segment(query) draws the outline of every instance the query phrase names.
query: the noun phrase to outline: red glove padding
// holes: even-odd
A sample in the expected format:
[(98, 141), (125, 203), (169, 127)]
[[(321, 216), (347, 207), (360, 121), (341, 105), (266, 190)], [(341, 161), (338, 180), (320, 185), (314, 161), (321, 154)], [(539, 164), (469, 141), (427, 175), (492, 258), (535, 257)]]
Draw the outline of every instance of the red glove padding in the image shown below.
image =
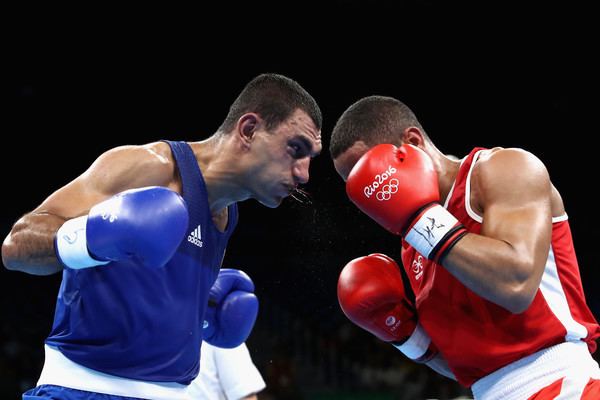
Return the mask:
[(351, 171), (347, 179), (346, 190), (349, 197), (361, 210), (393, 234), (401, 234), (410, 245), (427, 258), (440, 262), (454, 244), (468, 232), (456, 218), (440, 205), (438, 178), (431, 159), (425, 152), (417, 147), (406, 144), (399, 147), (389, 144), (382, 144), (373, 147), (363, 155)]
[(416, 311), (412, 303), (405, 295), (402, 277), (398, 266), (395, 261), (383, 254), (371, 254), (351, 261), (344, 267), (339, 277), (337, 289), (338, 300), (344, 313), (352, 322), (371, 333), (383, 341), (390, 342), (408, 357), (419, 362), (425, 362), (432, 358), (437, 352), (428, 335), (417, 322)]

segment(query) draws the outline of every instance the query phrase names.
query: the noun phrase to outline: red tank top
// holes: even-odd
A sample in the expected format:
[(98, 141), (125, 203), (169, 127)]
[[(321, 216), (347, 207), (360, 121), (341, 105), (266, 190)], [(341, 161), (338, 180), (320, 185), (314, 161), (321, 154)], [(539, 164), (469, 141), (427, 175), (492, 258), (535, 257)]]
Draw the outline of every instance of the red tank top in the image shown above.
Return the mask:
[[(549, 346), (566, 341), (585, 341), (592, 353), (596, 348), (595, 338), (600, 337), (600, 328), (586, 304), (567, 216), (553, 218), (551, 245), (540, 287), (530, 307), (522, 314), (513, 314), (501, 307), (482, 298), (466, 287), (440, 265), (426, 259), (403, 240), (402, 260), (416, 298), (416, 305), (420, 321), (446, 360), (460, 383), (468, 387), (481, 378), (508, 364)], [(480, 233), (482, 218), (471, 209), (469, 200), (471, 171), (480, 154), (488, 150), (475, 148), (463, 161), (447, 200), (445, 206), (471, 233)]]

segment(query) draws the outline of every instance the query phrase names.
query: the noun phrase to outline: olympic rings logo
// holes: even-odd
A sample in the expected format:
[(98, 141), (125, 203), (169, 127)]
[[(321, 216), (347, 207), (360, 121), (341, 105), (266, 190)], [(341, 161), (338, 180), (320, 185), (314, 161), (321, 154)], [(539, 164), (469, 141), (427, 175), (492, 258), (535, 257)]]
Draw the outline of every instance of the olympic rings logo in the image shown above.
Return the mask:
[(396, 193), (398, 190), (399, 181), (398, 180), (394, 178), (389, 181), (389, 183), (383, 186), (381, 191), (377, 192), (376, 196), (377, 200), (382, 201), (386, 201), (390, 199), (392, 195)]

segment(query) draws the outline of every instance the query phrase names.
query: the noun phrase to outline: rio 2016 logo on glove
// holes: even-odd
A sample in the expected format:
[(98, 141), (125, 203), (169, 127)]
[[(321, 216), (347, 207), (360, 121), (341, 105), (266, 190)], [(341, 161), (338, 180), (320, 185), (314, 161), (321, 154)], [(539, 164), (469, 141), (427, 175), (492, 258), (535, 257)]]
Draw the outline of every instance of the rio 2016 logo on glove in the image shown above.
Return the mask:
[[(396, 168), (389, 165), (387, 170), (380, 174), (375, 175), (375, 178), (371, 184), (364, 187), (364, 194), (368, 199), (379, 187), (395, 173), (397, 172)], [(382, 191), (389, 192), (389, 190), (385, 190), (385, 185)], [(397, 186), (398, 182), (396, 179), (396, 192), (397, 190)], [(390, 198), (384, 199), (386, 200)]]
[(117, 194), (111, 198), (97, 205), (96, 205), (98, 212), (103, 220), (108, 220), (110, 224), (119, 219), (119, 213), (121, 210), (123, 202), (122, 194)]

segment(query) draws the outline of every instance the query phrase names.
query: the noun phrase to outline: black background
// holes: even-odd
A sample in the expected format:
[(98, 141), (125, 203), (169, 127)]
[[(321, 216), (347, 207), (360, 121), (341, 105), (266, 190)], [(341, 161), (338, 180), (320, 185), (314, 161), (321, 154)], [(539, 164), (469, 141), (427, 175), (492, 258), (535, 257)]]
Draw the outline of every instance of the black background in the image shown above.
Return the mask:
[[(338, 272), (348, 260), (374, 251), (399, 256), (398, 242), (351, 206), (327, 152), (329, 133), (341, 112), (360, 97), (373, 94), (392, 95), (410, 106), (440, 150), (462, 157), (476, 146), (521, 147), (534, 153), (546, 164), (553, 182), (563, 196), (573, 232), (587, 298), (596, 316), (600, 316), (595, 197), (597, 174), (596, 147), (598, 105), (598, 31), (590, 9), (577, 2), (523, 6), (504, 2), (484, 6), (464, 3), (442, 5), (432, 1), (337, 1), (322, 4), (311, 2), (199, 5), (194, 8), (159, 5), (139, 8), (103, 5), (86, 8), (18, 8), (8, 13), (5, 27), (3, 133), (2, 179), (4, 188), (0, 226), (3, 238), (17, 219), (40, 203), (51, 192), (79, 175), (103, 151), (122, 144), (142, 144), (165, 138), (192, 141), (208, 138), (222, 122), (233, 99), (250, 79), (262, 72), (278, 72), (299, 81), (315, 98), (324, 112), (324, 152), (311, 165), (311, 179), (305, 189), (312, 195), (312, 206), (288, 200), (278, 209), (267, 209), (252, 201), (240, 204), (240, 221), (227, 252), (225, 266), (243, 269), (254, 278), (262, 309), (249, 345), (274, 398), (310, 397), (318, 391), (342, 392), (353, 388), (382, 391), (400, 399), (404, 387), (355, 385), (342, 376), (352, 368), (339, 363), (368, 364), (363, 353), (374, 352), (385, 358), (402, 357), (347, 323), (338, 307), (335, 291)], [(9, 398), (36, 381), (42, 363), (42, 341), (50, 328), (59, 276), (38, 277), (2, 270), (0, 274), (2, 325), (0, 352), (2, 398)], [(294, 371), (286, 392), (276, 380), (282, 370)], [(296, 372), (309, 369), (325, 372), (317, 377)], [(310, 336), (310, 345), (299, 345), (298, 335)], [(301, 358), (311, 369), (294, 365)], [(337, 356), (323, 355), (334, 347)], [(312, 353), (307, 362), (301, 351)]]

